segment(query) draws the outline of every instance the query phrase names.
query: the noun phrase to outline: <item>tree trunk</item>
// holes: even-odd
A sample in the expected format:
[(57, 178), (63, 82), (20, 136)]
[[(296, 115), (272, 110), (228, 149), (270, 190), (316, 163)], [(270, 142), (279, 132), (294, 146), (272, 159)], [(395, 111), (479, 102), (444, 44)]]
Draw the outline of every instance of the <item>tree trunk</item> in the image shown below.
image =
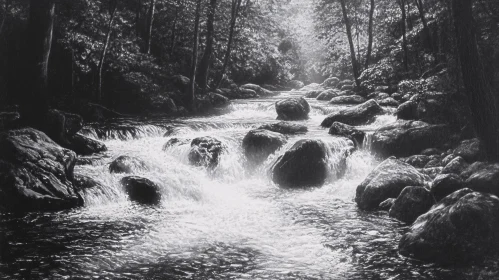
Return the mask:
[(54, 0), (31, 0), (30, 3), (28, 27), (28, 33), (27, 56), (29, 79), (28, 85), (29, 89), (25, 98), (23, 98), (23, 116), (30, 120), (35, 120), (47, 111), (49, 106), (48, 83), (48, 67), (49, 57), (51, 52), (55, 11), (55, 4)]
[(210, 0), (210, 6), (208, 11), (207, 20), (207, 33), (206, 46), (202, 57), (199, 65), (199, 69), (198, 76), (199, 81), (198, 83), (200, 87), (203, 94), (206, 93), (210, 63), (213, 49), (213, 45), (214, 37), (213, 35), (214, 31), (214, 19), (216, 10), (217, 0)]
[(197, 65), (199, 33), (199, 23), (200, 19), (201, 1), (203, 0), (197, 0), (195, 13), (194, 32), (193, 44), (192, 57), (192, 65), (191, 67), (189, 93), (187, 97), (187, 103), (188, 109), (192, 112), (196, 112), (196, 107), (195, 92)]
[(147, 25), (146, 42), (144, 51), (146, 54), (150, 54), (151, 45), (152, 37), (153, 25), (155, 13), (156, 0), (151, 0), (149, 10)]
[(141, 36), (141, 32), (140, 21), (142, 5), (142, 0), (137, 0), (137, 4), (136, 11), (135, 20), (136, 36), (139, 37)]
[(343, 16), (345, 23), (346, 30), (349, 43), (351, 59), (353, 74), (355, 81), (357, 86), (360, 86), (358, 63), (356, 57), (354, 45), (352, 37), (352, 35), (350, 23), (348, 16), (346, 7), (345, 0), (340, 0), (340, 2), (342, 9)]
[(177, 37), (176, 39), (177, 23), (178, 19), (179, 11), (181, 8), (181, 0), (177, 0), (177, 4), (175, 10), (175, 14), (173, 23), (172, 28), (171, 34), (171, 38), (170, 55), (172, 55), (174, 51), (176, 43)]
[(405, 0), (399, 0), (399, 2), (402, 14), (402, 18), (401, 23), (403, 38), (403, 43), (404, 61), (404, 65), (405, 71), (408, 71), (409, 69), (408, 54), (408, 50), (406, 32), (406, 15)]
[(486, 79), (481, 58), (479, 54), (472, 10), (472, 0), (452, 0), (453, 14), (456, 32), (457, 44), (464, 86), (468, 97), (468, 101), (472, 114), (475, 129), (489, 160), (495, 161), (499, 161), (499, 119), (495, 97), (490, 84)]
[(102, 80), (103, 68), (110, 41), (112, 30), (113, 22), (116, 14), (117, 6), (118, 3), (117, 0), (112, 0), (110, 1), (109, 12), (109, 16), (110, 14), (109, 20), (107, 26), (108, 29), (103, 48), (101, 53), (101, 57), (98, 66), (98, 71), (97, 92), (96, 99), (97, 103), (102, 101)]
[(223, 64), (219, 79), (217, 83), (216, 84), (216, 89), (217, 89), (221, 86), (226, 69), (228, 66), (230, 59), (231, 52), (232, 48), (232, 44), (234, 35), (235, 27), (242, 0), (232, 0), (231, 18), (229, 34), (228, 42), (226, 52), (225, 52)]
[(432, 37), (429, 29), (424, 10), (424, 6), (423, 5), (422, 0), (415, 0), (415, 3), (419, 12), (419, 14), (421, 21), (423, 25), (423, 28), (426, 38), (429, 49), (433, 52), (435, 52), (435, 50), (434, 46), (432, 42)]
[(371, 0), (369, 16), (368, 36), (368, 47), (366, 56), (365, 67), (366, 70), (369, 66), (370, 61), (372, 53), (373, 41), (373, 24), (374, 18), (375, 4), (375, 0)]

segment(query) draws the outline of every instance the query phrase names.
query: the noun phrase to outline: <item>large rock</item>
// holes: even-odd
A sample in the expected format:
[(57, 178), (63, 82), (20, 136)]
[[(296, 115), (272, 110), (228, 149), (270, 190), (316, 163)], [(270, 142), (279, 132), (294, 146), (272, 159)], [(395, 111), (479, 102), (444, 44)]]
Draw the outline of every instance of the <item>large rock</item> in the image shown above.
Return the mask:
[(399, 102), (394, 99), (395, 98), (389, 97), (385, 97), (387, 98), (380, 99), (378, 102), (380, 106), (388, 106), (395, 107), (399, 106)]
[(350, 96), (342, 96), (334, 97), (328, 102), (331, 104), (361, 104), (367, 101), (366, 100), (366, 99), (361, 96), (357, 95), (352, 95)]
[(299, 134), (304, 134), (308, 132), (308, 130), (307, 126), (283, 121), (283, 122), (276, 123), (263, 125), (258, 128), (259, 129), (263, 129), (283, 134), (292, 134), (290, 135)]
[(203, 137), (195, 138), (191, 143), (191, 148), (189, 151), (188, 158), (191, 165), (198, 166), (202, 166), (210, 168), (214, 168), (218, 165), (221, 155), (224, 150), (223, 144), (218, 140), (212, 137), (206, 136), (208, 137)]
[(479, 171), (485, 168), (490, 165), (489, 163), (485, 162), (478, 161), (469, 165), (460, 175), (464, 180), (468, 179), (470, 176)]
[(278, 116), (277, 119), (282, 120), (300, 120), (307, 119), (310, 111), (310, 106), (307, 101), (303, 98), (290, 98), (278, 101), (275, 105)]
[(372, 141), (372, 149), (378, 154), (384, 157), (392, 156), (403, 157), (416, 154), (428, 148), (441, 146), (449, 141), (449, 136), (451, 133), (446, 125), (432, 125), (418, 121), (408, 121), (401, 120), (384, 126), (380, 128), (374, 133)]
[(380, 203), (389, 198), (396, 198), (405, 187), (410, 186), (423, 186), (430, 180), (428, 176), (424, 175), (419, 172), (412, 166), (394, 158), (389, 158), (376, 167), (357, 188), (355, 201), (360, 209), (368, 210), (375, 209)]
[(257, 164), (262, 162), (266, 160), (268, 156), (272, 154), (284, 145), (288, 141), (282, 134), (261, 129), (251, 130), (244, 138), (242, 144), (246, 158), (250, 161)]
[(129, 174), (142, 171), (147, 170), (149, 169), (145, 162), (138, 158), (124, 155), (120, 156), (111, 162), (109, 169), (110, 173), (124, 173)]
[(432, 207), (435, 202), (435, 200), (430, 192), (426, 188), (419, 186), (409, 186), (404, 188), (400, 194), (395, 201), (389, 212), (389, 216), (399, 220), (406, 223), (411, 223), (415, 221), (419, 216), (425, 213)]
[(322, 91), (317, 97), (316, 99), (320, 101), (329, 101), (334, 97), (340, 96), (339, 95), (339, 91), (335, 89), (330, 89), (328, 90)]
[(423, 155), (413, 155), (402, 160), (405, 162), (417, 168), (424, 168), (426, 165), (431, 159), (429, 156)]
[(136, 176), (129, 176), (121, 179), (121, 183), (123, 186), (131, 201), (137, 202), (141, 204), (145, 204), (152, 205), (159, 204), (161, 200), (161, 196), (160, 187), (155, 183), (148, 179)]
[(475, 191), (490, 193), (499, 196), (499, 164), (492, 164), (487, 166), (477, 171), (467, 178), (465, 182), (465, 186)]
[(447, 164), (442, 171), (442, 174), (448, 174), (452, 173), (460, 175), (463, 172), (467, 169), (469, 165), (462, 157), (458, 156), (457, 156), (448, 163)]
[(338, 122), (334, 122), (331, 126), (329, 130), (329, 134), (331, 135), (345, 137), (351, 140), (359, 147), (363, 145), (363, 143), (365, 136), (365, 132), (362, 131), (355, 128), (355, 127)]
[(7, 211), (40, 211), (68, 209), (82, 205), (83, 201), (76, 191), (72, 182), (74, 178), (73, 171), (76, 160), (76, 154), (72, 151), (63, 148), (58, 145), (42, 132), (29, 128), (24, 129), (12, 130), (0, 134), (0, 210)]
[(462, 179), (458, 175), (454, 174), (440, 174), (434, 179), (430, 187), (430, 191), (433, 195), (437, 201), (439, 201), (450, 194), (456, 191), (464, 188), (464, 183)]
[(462, 189), (448, 196), (432, 207), (430, 211), (420, 216), (411, 227), (409, 232), (403, 236), (399, 244), (399, 251), (402, 255), (426, 261), (448, 264), (454, 264), (467, 261), (480, 259), (490, 252), (496, 252), (499, 247), (499, 199), (495, 196), (472, 191), (468, 189)]
[(107, 147), (101, 142), (90, 138), (80, 134), (76, 134), (68, 139), (70, 143), (65, 147), (74, 151), (79, 155), (83, 155), (84, 156), (102, 152), (107, 151)]
[(340, 82), (340, 80), (336, 77), (332, 77), (327, 79), (322, 83), (323, 88), (324, 87), (333, 88), (337, 86)]
[(279, 94), (278, 92), (274, 92), (263, 88), (257, 85), (253, 84), (246, 84), (240, 87), (243, 89), (247, 89), (252, 90), (258, 94), (260, 96), (271, 96)]
[(213, 93), (208, 93), (208, 96), (211, 103), (215, 108), (222, 108), (227, 106), (230, 104), (230, 100), (226, 97), (220, 94), (211, 92)]
[(456, 148), (453, 153), (458, 156), (460, 156), (467, 161), (472, 162), (474, 162), (483, 159), (484, 153), (480, 145), (480, 141), (476, 138), (473, 139), (465, 140), (460, 143)]
[(271, 168), (272, 176), (272, 180), (278, 185), (282, 187), (297, 188), (320, 186), (325, 182), (329, 174), (328, 152), (328, 148), (326, 144), (319, 140), (311, 140), (305, 139), (297, 142), (276, 161)]
[(344, 109), (336, 113), (329, 115), (321, 124), (321, 126), (329, 128), (334, 122), (339, 122), (344, 123), (350, 125), (361, 125), (369, 123), (373, 121), (377, 115), (383, 113), (383, 109), (379, 106), (377, 102), (373, 100), (368, 101), (359, 105)]

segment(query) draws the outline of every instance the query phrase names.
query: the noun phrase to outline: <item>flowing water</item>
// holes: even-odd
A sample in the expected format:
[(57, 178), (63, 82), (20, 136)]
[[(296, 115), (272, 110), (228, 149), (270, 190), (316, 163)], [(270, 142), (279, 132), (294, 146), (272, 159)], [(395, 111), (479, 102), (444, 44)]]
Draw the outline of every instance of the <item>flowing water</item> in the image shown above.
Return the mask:
[[(84, 133), (88, 136), (104, 141), (109, 150), (106, 154), (80, 159), (75, 172), (91, 176), (105, 187), (84, 191), (85, 206), (75, 210), (56, 213), (36, 213), (20, 216), (0, 215), (0, 231), (6, 232), (9, 243), (9, 259), (0, 265), (0, 277), (4, 279), (485, 279), (494, 272), (486, 268), (492, 262), (464, 267), (440, 267), (406, 259), (397, 254), (397, 244), (406, 227), (388, 217), (386, 212), (360, 212), (353, 201), (356, 187), (379, 162), (369, 152), (369, 145), (348, 157), (346, 175), (339, 180), (332, 177), (323, 187), (303, 190), (280, 189), (269, 180), (268, 170), (274, 159), (301, 138), (321, 139), (333, 148), (345, 147), (349, 143), (343, 139), (331, 136), (319, 126), (325, 115), (343, 108), (314, 100), (308, 100), (312, 107), (310, 120), (299, 122), (309, 126), (308, 134), (290, 137), (288, 144), (273, 155), (257, 170), (247, 168), (241, 146), (242, 139), (249, 130), (263, 124), (276, 122), (274, 101), (289, 96), (302, 96), (303, 92), (286, 92), (277, 97), (253, 100), (235, 101), (228, 112), (219, 116), (173, 120), (166, 119), (144, 120), (117, 120), (112, 123), (86, 127)], [(129, 202), (118, 181), (124, 176), (108, 172), (109, 162), (121, 155), (135, 156), (145, 161), (148, 167), (136, 174), (150, 179), (161, 186), (162, 200), (160, 206), (148, 207)], [(200, 136), (212, 136), (222, 141), (227, 148), (216, 170), (209, 171), (203, 168), (190, 166), (187, 159), (189, 144), (163, 149), (163, 145), (172, 137), (189, 140)], [(374, 124), (362, 128), (369, 136), (375, 128), (395, 120), (392, 114), (378, 117)]]

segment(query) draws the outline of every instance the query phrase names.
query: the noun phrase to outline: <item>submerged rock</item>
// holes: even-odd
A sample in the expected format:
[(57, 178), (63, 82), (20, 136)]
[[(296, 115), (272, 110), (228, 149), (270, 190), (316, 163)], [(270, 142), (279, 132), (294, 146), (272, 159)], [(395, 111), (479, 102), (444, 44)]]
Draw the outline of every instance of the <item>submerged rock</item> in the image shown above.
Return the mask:
[(244, 138), (242, 144), (246, 158), (250, 161), (258, 164), (266, 160), (268, 156), (272, 154), (284, 145), (288, 141), (282, 134), (261, 129), (256, 130), (251, 130)]
[(336, 113), (331, 114), (322, 122), (321, 127), (329, 127), (335, 122), (339, 122), (350, 125), (360, 125), (369, 123), (374, 121), (375, 117), (383, 112), (383, 109), (379, 106), (377, 102), (373, 100), (369, 100), (363, 104), (348, 108), (342, 110)]
[(278, 185), (282, 187), (299, 188), (306, 187), (321, 186), (326, 180), (329, 174), (328, 155), (328, 149), (325, 143), (319, 140), (313, 140), (305, 139), (297, 142), (276, 161), (271, 168), (272, 176), (272, 180)]
[(430, 180), (428, 176), (424, 175), (410, 165), (392, 157), (392, 158), (387, 159), (377, 166), (357, 188), (355, 201), (360, 209), (370, 210), (378, 207), (380, 203), (389, 198), (396, 198), (405, 187), (410, 186), (423, 186)]
[(109, 169), (110, 173), (126, 173), (128, 174), (133, 173), (138, 171), (147, 170), (149, 169), (145, 162), (140, 159), (133, 157), (122, 155), (124, 156), (120, 156), (111, 162)]
[(329, 130), (329, 134), (331, 135), (345, 137), (351, 140), (358, 146), (362, 146), (365, 136), (365, 132), (359, 130), (352, 126), (347, 125), (339, 122), (334, 122), (331, 126)]
[(308, 119), (308, 115), (310, 111), (310, 106), (307, 101), (303, 98), (289, 98), (282, 100), (278, 101), (275, 105), (278, 116), (277, 119), (280, 120), (301, 120)]
[(431, 185), (430, 191), (433, 195), (437, 201), (439, 201), (448, 195), (456, 191), (464, 188), (464, 183), (462, 179), (458, 175), (454, 174), (443, 174), (436, 176)]
[(83, 201), (76, 191), (72, 182), (74, 178), (73, 172), (76, 161), (76, 154), (72, 151), (62, 148), (53, 141), (44, 133), (31, 128), (26, 128), (0, 133), (0, 210), (16, 212), (61, 210), (81, 206)]
[(430, 211), (420, 216), (414, 223), (408, 233), (403, 236), (399, 244), (399, 251), (402, 255), (422, 260), (444, 264), (453, 264), (473, 260), (478, 260), (484, 257), (487, 253), (496, 251), (499, 247), (499, 201), (498, 197), (466, 189), (462, 189), (448, 196), (432, 207)]
[(284, 122), (263, 125), (258, 128), (259, 129), (263, 129), (283, 134), (292, 134), (290, 135), (299, 134), (304, 134), (308, 132), (308, 128), (307, 126), (289, 122), (282, 121)]
[(435, 200), (430, 192), (426, 188), (419, 186), (409, 186), (404, 188), (400, 194), (395, 201), (389, 212), (389, 216), (399, 220), (406, 223), (411, 223), (415, 221), (419, 216), (425, 213), (432, 207), (435, 202)]
[(218, 140), (212, 137), (206, 136), (208, 137), (203, 137), (195, 138), (191, 143), (191, 148), (189, 152), (188, 157), (190, 164), (196, 166), (202, 166), (210, 168), (215, 168), (218, 164), (222, 153), (224, 149), (223, 144)]
[(143, 204), (147, 204), (152, 205), (159, 204), (161, 200), (161, 196), (160, 187), (155, 183), (148, 179), (140, 177), (134, 176), (129, 176), (121, 179), (121, 183), (123, 186), (131, 201), (134, 201)]

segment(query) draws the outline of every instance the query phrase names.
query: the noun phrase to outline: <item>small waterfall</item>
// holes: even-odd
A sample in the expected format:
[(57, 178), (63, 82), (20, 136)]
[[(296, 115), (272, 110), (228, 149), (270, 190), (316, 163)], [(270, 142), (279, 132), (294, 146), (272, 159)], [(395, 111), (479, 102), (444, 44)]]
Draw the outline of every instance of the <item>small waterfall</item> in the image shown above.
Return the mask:
[(161, 136), (173, 129), (173, 127), (166, 126), (152, 125), (111, 125), (107, 126), (97, 127), (92, 126), (83, 128), (80, 133), (88, 137), (100, 140), (118, 140), (125, 141), (129, 140), (142, 138), (147, 137), (154, 137)]

